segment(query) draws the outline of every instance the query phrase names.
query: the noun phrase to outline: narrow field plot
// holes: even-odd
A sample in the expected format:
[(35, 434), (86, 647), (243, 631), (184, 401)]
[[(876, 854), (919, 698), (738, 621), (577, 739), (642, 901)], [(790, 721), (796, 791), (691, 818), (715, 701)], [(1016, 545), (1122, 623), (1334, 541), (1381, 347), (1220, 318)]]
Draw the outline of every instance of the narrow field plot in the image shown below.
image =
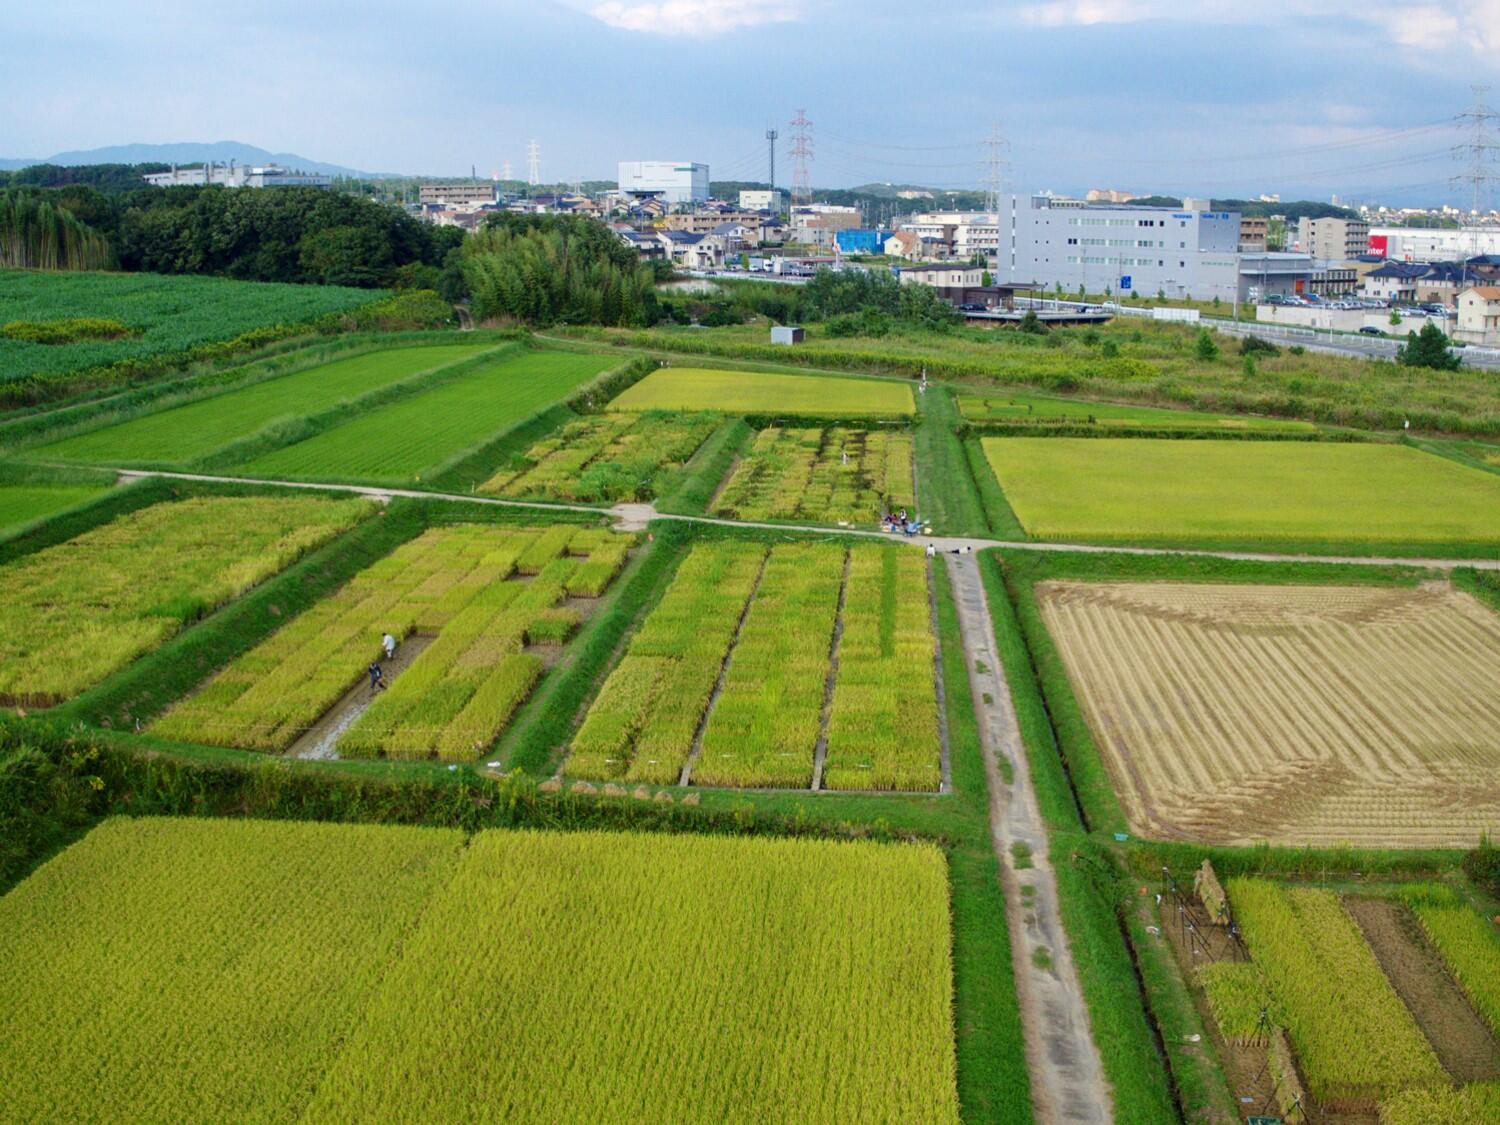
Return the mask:
[(129, 513), (74, 538), (0, 566), (0, 605), (5, 606), (5, 627), (0, 633), (0, 702), (46, 707), (72, 696), (158, 646), (194, 619), (234, 598), (373, 512), (374, 504), (363, 500), (334, 501), (308, 498), (239, 498), (213, 497), (157, 504)]
[(940, 786), (941, 747), (936, 704), (937, 690), (926, 559), (907, 548), (727, 542), (700, 543), (688, 554), (658, 606), (649, 614), (600, 691), (573, 740), (563, 772), (576, 777), (674, 783), (685, 774), (692, 785), (805, 789), (814, 784), (820, 746), (826, 741), (827, 761), (820, 788), (937, 790)]
[(7, 1029), (0, 1037), (0, 1121), (296, 1121), (431, 896), (454, 872), (464, 838), (457, 831), (276, 822), (170, 819), (108, 820), (0, 899), (0, 1003)]
[(83, 502), (107, 491), (108, 485), (30, 484), (2, 484), (0, 488), (0, 531), (5, 531)]
[(555, 435), (534, 444), (513, 464), (479, 486), (478, 491), (499, 496), (551, 498), (585, 502), (652, 499), (663, 491), (663, 487), (723, 421), (716, 413), (679, 414), (650, 412), (645, 414), (615, 413), (588, 415), (568, 423)]
[(431, 642), (384, 691), (350, 700), (352, 722), (336, 743), (342, 756), (472, 760), (494, 741), (544, 672), (544, 647), (563, 643), (581, 619), (581, 611), (567, 604), (571, 596), (599, 596), (625, 562), (631, 538), (569, 524), (547, 529), (475, 524), (431, 529), (354, 577), (350, 582), (231, 664), (154, 724), (153, 732), (174, 739), (273, 752), (286, 751), (362, 681), (369, 663), (380, 657), (382, 635)]
[(961, 415), (967, 421), (1046, 425), (1097, 425), (1106, 428), (1264, 430), (1311, 432), (1316, 428), (1310, 423), (1296, 420), (1242, 415), (1229, 415), (1023, 394), (1008, 395), (961, 395), (957, 399)]
[(692, 775), (696, 782), (707, 785), (807, 788), (811, 785), (830, 668), (832, 642), (846, 562), (844, 552), (813, 545), (774, 546), (724, 674), (719, 696), (702, 736), (702, 747)]
[(715, 515), (746, 520), (774, 519), (874, 524), (884, 513), (915, 508), (912, 437), (906, 430), (890, 431), (772, 427), (760, 431), (749, 451), (740, 459), (714, 505)]
[(1495, 925), (1467, 906), (1418, 903), (1411, 907), (1421, 927), (1474, 1008), (1492, 1032), (1500, 1036), (1500, 940)]
[(1429, 543), (1500, 543), (1500, 478), (1406, 446), (1351, 443), (1097, 438), (984, 438), (983, 448), (1014, 512), (1028, 533), (1043, 539), (1210, 541), (1359, 541)]
[(941, 743), (935, 674), (936, 651), (928, 592), (927, 560), (917, 552), (876, 548), (852, 549), (838, 648), (838, 667), (826, 736), (826, 757), (821, 784), (828, 789), (937, 791), (941, 785), (940, 759), (932, 750)]
[(618, 357), (532, 351), (510, 353), (439, 386), (371, 411), (308, 439), (274, 451), (236, 467), (235, 472), (246, 476), (312, 478), (324, 477), (408, 481), (568, 396), (574, 389), (618, 363)]
[(1227, 885), (1236, 920), (1255, 963), (1263, 970), (1310, 1091), (1320, 1103), (1338, 1103), (1371, 1109), (1383, 1097), (1409, 1088), (1445, 1086), (1449, 1078), (1409, 1011), (1385, 975), (1357, 925), (1333, 891), (1313, 888), (1288, 889), (1267, 880), (1234, 878)]
[(1217, 843), (1353, 844), (1371, 847), (1474, 846), (1482, 832), (1500, 830), (1500, 691), (1500, 617), (1469, 595), (1435, 583), (1416, 588), (1271, 587), (1164, 583), (1043, 583), (1036, 596), (1134, 832)]
[(655, 371), (610, 402), (611, 411), (665, 410), (716, 411), (728, 414), (875, 417), (910, 417), (916, 410), (910, 386), (894, 381), (678, 367), (668, 367)]
[(631, 639), (626, 654), (607, 679), (573, 741), (566, 770), (574, 775), (601, 779), (620, 778), (664, 784), (676, 783), (689, 756), (723, 664), (764, 566), (767, 548), (758, 542), (726, 541), (696, 545), (679, 567), (669, 589)]
[(490, 345), (448, 345), (388, 349), (349, 357), (54, 442), (27, 450), (26, 457), (108, 464), (188, 463), (236, 440), (255, 434), (272, 422), (316, 413), (415, 375), (480, 354)]
[(752, 838), (495, 831), (475, 837), (453, 882), (437, 894), (308, 1107), (305, 1121), (448, 1121), (479, 1117), (510, 1122), (766, 1122), (771, 1123), (958, 1122), (948, 896), (944, 858), (935, 847)]

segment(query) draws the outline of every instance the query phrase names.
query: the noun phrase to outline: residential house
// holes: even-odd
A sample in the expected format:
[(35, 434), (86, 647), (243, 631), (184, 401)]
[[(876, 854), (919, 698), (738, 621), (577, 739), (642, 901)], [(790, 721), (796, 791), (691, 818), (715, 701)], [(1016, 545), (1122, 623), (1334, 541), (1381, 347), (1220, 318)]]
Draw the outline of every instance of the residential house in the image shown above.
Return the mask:
[(1458, 295), (1456, 327), (1453, 333), (1454, 338), (1468, 343), (1491, 346), (1500, 346), (1500, 286), (1486, 286), (1469, 287)]
[(1365, 274), (1361, 284), (1363, 294), (1372, 299), (1398, 303), (1414, 303), (1417, 298), (1417, 279), (1426, 272), (1426, 264), (1407, 263), (1391, 261)]
[(899, 230), (892, 233), (883, 241), (883, 254), (910, 259), (915, 259), (920, 250), (920, 237), (914, 232)]

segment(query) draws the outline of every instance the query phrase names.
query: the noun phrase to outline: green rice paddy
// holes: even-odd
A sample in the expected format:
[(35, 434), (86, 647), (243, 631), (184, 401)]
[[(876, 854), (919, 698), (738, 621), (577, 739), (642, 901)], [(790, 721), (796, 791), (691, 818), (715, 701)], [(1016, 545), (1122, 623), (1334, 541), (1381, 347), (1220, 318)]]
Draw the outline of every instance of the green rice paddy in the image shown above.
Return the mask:
[(1023, 528), (1035, 538), (1119, 541), (1324, 541), (1434, 543), (1500, 543), (1500, 478), (1405, 446), (1385, 444), (1151, 439), (1002, 437), (983, 439), (985, 454)]
[(572, 390), (620, 362), (618, 357), (571, 353), (527, 351), (488, 363), (441, 386), (366, 413), (304, 441), (278, 449), (237, 467), (234, 472), (253, 477), (318, 477), (409, 481), (491, 436), (500, 433), (568, 395)]
[(464, 344), (387, 349), (349, 357), (47, 444), (27, 451), (27, 457), (109, 464), (160, 463), (183, 464), (257, 432), (274, 421), (310, 415), (418, 374), (479, 354), (493, 345)]
[(94, 497), (106, 490), (107, 485), (67, 484), (17, 484), (13, 485), (0, 485), (0, 533)]

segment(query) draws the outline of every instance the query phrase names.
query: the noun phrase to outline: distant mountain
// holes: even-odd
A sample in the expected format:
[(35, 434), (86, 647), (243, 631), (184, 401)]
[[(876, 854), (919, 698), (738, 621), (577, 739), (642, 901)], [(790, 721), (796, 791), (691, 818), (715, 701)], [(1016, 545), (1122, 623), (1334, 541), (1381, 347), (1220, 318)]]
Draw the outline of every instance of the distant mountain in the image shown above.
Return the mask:
[(303, 171), (366, 178), (393, 176), (397, 173), (369, 173), (339, 165), (317, 161), (292, 153), (273, 153), (257, 146), (235, 141), (220, 141), (209, 143), (185, 142), (162, 144), (129, 144), (58, 153), (49, 157), (33, 159), (0, 158), (0, 170), (12, 170), (43, 163), (65, 166), (107, 164), (173, 163), (191, 164), (209, 161), (225, 162), (232, 160), (242, 164), (278, 164)]

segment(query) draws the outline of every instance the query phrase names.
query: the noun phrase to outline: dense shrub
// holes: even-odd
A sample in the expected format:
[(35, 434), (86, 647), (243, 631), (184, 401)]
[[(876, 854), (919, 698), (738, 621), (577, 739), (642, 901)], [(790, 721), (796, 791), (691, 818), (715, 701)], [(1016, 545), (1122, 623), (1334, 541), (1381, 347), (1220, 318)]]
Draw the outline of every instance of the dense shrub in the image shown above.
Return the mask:
[(84, 340), (114, 340), (136, 335), (130, 327), (119, 320), (93, 317), (70, 317), (48, 320), (25, 320), (11, 321), (0, 328), (0, 336), (17, 341), (49, 345), (73, 343)]

